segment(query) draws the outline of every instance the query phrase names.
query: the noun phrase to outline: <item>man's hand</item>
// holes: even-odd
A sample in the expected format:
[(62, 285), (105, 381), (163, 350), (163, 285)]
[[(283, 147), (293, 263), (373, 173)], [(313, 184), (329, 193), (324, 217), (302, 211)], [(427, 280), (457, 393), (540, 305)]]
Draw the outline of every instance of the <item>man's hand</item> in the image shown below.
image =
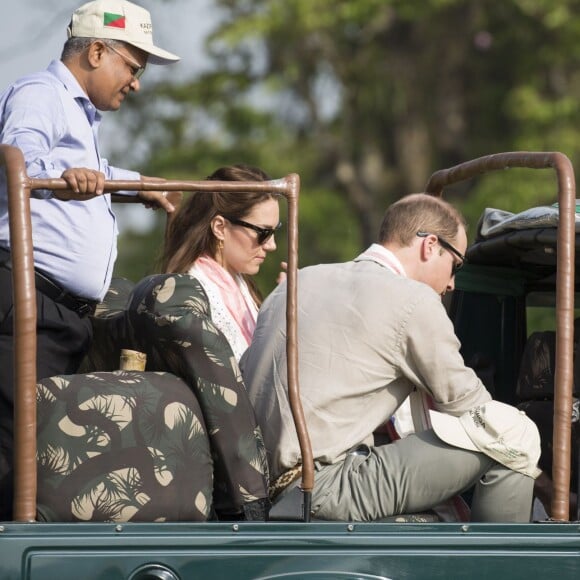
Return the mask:
[(89, 196), (102, 195), (104, 189), (105, 175), (101, 172), (95, 170), (84, 168), (71, 168), (64, 171), (61, 176), (67, 183), (71, 190), (75, 193)]
[(144, 203), (145, 206), (149, 208), (156, 209), (161, 208), (165, 209), (167, 213), (171, 213), (176, 209), (170, 202), (167, 198), (167, 191), (140, 191), (136, 194)]

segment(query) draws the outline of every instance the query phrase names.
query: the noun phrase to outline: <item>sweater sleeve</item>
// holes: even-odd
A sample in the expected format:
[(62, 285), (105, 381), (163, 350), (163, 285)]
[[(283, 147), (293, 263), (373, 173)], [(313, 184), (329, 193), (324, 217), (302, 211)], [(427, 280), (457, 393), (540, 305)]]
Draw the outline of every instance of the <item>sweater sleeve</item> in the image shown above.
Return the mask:
[(459, 415), (475, 406), (491, 400), (491, 396), (481, 381), (472, 369), (466, 366), (460, 352), (460, 343), (455, 333), (453, 326), (437, 293), (426, 287), (424, 292), (419, 292), (417, 300), (409, 304), (403, 323), (399, 344), (401, 357), (401, 371), (417, 387), (427, 392), (433, 399), (437, 410), (454, 415)]

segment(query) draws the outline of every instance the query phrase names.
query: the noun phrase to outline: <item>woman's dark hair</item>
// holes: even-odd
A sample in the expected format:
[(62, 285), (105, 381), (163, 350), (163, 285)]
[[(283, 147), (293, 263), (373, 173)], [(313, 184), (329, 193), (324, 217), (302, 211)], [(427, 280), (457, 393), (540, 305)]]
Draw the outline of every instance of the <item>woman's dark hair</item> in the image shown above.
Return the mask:
[[(277, 198), (278, 194), (271, 192), (192, 192), (181, 205), (169, 227), (160, 261), (160, 270), (165, 273), (186, 273), (195, 261), (202, 255), (216, 256), (217, 242), (211, 228), (211, 222), (218, 215), (224, 215), (234, 219), (242, 219), (250, 213), (255, 205), (267, 200)], [(206, 179), (214, 181), (267, 181), (271, 179), (268, 174), (256, 167), (239, 164), (218, 168)], [(254, 291), (255, 286), (249, 277), (243, 276)], [(256, 289), (255, 297), (260, 304), (259, 294)]]

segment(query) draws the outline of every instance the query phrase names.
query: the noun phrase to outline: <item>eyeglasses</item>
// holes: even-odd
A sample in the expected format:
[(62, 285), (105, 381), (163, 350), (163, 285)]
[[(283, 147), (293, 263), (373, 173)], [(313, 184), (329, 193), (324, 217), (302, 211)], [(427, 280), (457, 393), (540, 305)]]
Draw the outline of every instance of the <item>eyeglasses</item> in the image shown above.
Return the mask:
[(139, 80), (145, 71), (146, 65), (141, 66), (135, 61), (128, 56), (122, 53), (116, 49), (112, 46), (106, 44), (105, 46), (112, 51), (122, 58), (128, 66), (129, 66), (134, 80)]
[(250, 223), (245, 221), (224, 216), (230, 223), (251, 229), (257, 233), (257, 241), (259, 245), (265, 244), (275, 233), (278, 230), (282, 227), (282, 223), (280, 221), (275, 228), (264, 228)]
[(419, 231), (416, 235), (423, 238), (427, 237), (430, 235), (435, 235), (439, 243), (442, 247), (450, 252), (460, 259), (460, 262), (453, 261), (451, 273), (452, 277), (455, 276), (456, 272), (461, 269), (467, 260), (465, 256), (451, 244), (446, 240), (440, 236), (436, 234), (431, 234), (427, 232)]

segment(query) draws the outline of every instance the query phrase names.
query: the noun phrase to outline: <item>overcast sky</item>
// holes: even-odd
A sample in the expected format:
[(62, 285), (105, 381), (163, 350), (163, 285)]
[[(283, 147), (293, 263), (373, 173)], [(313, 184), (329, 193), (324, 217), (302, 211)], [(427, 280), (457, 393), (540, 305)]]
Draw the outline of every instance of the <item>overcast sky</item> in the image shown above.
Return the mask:
[[(10, 8), (4, 10), (4, 16), (0, 21), (0, 91), (4, 90), (13, 80), (25, 74), (44, 69), (53, 58), (58, 58), (66, 38), (66, 29), (73, 11), (79, 6), (83, 4), (83, 0), (18, 0), (10, 3)], [(180, 62), (167, 68), (165, 72), (171, 70), (171, 74), (188, 77), (204, 66), (203, 43), (205, 38), (214, 26), (217, 18), (212, 9), (212, 0), (137, 0), (135, 2), (151, 11), (155, 44), (182, 57)], [(162, 69), (166, 67), (150, 67)]]

